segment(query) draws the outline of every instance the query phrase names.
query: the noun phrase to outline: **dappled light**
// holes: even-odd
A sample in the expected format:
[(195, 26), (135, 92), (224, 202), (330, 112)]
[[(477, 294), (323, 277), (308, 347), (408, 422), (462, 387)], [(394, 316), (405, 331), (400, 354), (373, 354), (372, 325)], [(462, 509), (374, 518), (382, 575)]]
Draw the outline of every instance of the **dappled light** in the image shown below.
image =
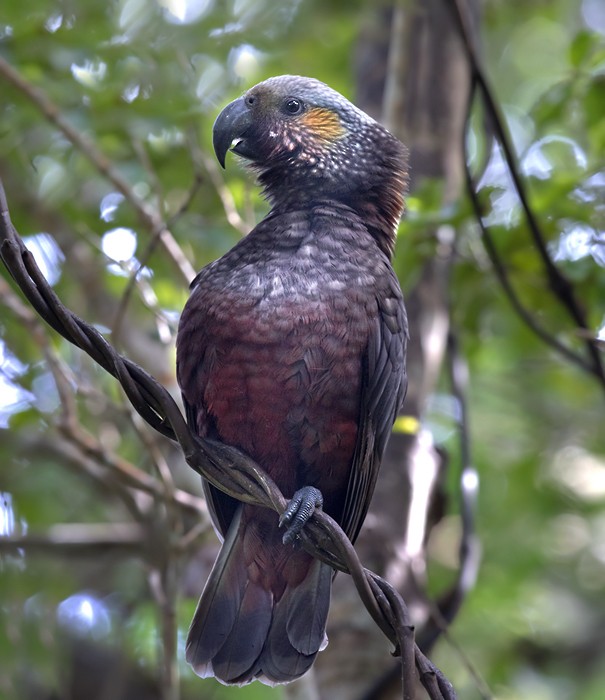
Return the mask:
[(82, 593), (73, 595), (60, 602), (57, 608), (57, 619), (59, 624), (67, 628), (73, 634), (91, 636), (96, 639), (105, 637), (109, 634), (111, 627), (109, 611), (105, 605), (95, 597)]
[(136, 234), (133, 230), (120, 227), (106, 232), (101, 239), (101, 247), (106, 256), (117, 262), (123, 262), (131, 259), (135, 252), (137, 245), (137, 238)]
[(61, 267), (65, 257), (63, 253), (53, 237), (47, 233), (40, 233), (25, 237), (26, 245), (33, 255), (36, 262), (43, 272), (45, 277), (52, 286), (57, 283), (61, 274)]

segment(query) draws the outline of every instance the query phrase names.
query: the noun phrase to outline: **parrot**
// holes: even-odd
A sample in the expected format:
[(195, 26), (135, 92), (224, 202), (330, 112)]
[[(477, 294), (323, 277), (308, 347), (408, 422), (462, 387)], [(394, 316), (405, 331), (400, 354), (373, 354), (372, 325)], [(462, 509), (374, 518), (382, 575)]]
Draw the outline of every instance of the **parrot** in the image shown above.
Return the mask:
[(239, 502), (203, 479), (205, 497), (222, 546), (200, 598), (186, 641), (186, 659), (197, 675), (240, 686), (255, 680), (271, 685), (291, 682), (306, 673), (327, 643), (326, 628), (334, 571), (297, 545), (298, 535), (315, 508), (321, 508), (338, 523), (352, 542), (357, 537), (369, 507), (385, 447), (406, 393), (407, 318), (400, 284), (391, 264), (408, 181), (406, 147), (388, 130), (331, 87), (314, 78), (282, 74), (259, 83), (222, 109), (213, 126), (213, 147), (223, 169), (228, 151), (236, 155), (253, 173), (269, 205), (269, 213), (227, 253), (202, 269), (191, 285), (191, 293), (181, 315), (177, 336), (177, 376), (189, 426), (199, 437), (221, 441), (247, 454), (271, 477), (290, 503), (281, 518), (273, 510)]

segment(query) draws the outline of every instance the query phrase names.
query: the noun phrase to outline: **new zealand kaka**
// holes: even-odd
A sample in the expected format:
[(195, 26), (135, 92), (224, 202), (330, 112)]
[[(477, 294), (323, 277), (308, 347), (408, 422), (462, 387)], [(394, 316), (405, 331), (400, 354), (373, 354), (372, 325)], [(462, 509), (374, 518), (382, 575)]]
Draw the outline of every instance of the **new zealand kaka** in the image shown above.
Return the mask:
[(323, 507), (354, 541), (366, 515), (385, 446), (406, 391), (405, 363), (407, 324), (401, 289), (390, 263), (407, 180), (405, 147), (383, 127), (328, 86), (314, 79), (287, 75), (268, 79), (252, 88), (221, 111), (214, 126), (214, 149), (223, 168), (228, 149), (242, 157), (255, 173), (272, 208), (265, 218), (228, 253), (203, 269), (193, 281), (191, 295), (181, 317), (177, 342), (177, 373), (190, 426), (201, 435), (233, 445), (253, 458), (272, 478), (292, 504), (287, 513), (285, 537), (274, 511), (242, 504), (207, 483), (203, 484), (214, 524), (224, 542), (201, 597), (187, 639), (186, 658), (198, 675), (230, 684), (243, 684), (257, 679), (269, 684), (289, 682), (305, 673), (327, 641), (325, 630), (334, 571), (293, 544), (298, 529), (323, 496)]

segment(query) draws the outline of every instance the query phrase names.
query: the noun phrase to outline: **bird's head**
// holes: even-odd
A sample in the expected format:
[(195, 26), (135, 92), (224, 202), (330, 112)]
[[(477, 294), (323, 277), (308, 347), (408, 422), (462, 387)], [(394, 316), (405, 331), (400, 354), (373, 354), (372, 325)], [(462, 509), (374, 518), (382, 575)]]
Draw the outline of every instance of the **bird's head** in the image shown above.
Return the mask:
[(337, 92), (316, 79), (285, 75), (271, 78), (258, 84), (230, 104), (219, 114), (214, 125), (213, 142), (217, 157), (223, 168), (228, 150), (244, 158), (256, 172), (268, 198), (275, 207), (307, 206), (318, 200), (335, 200), (350, 207), (363, 217), (385, 251), (391, 253), (397, 224), (403, 210), (403, 197), (407, 180), (407, 152), (404, 146), (383, 127)]

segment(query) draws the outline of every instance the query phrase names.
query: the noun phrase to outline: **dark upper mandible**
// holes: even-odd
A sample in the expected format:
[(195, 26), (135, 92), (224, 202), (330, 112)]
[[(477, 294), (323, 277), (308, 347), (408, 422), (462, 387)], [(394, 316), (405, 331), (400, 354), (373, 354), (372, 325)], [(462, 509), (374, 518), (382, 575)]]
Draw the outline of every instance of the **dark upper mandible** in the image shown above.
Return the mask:
[(240, 97), (229, 104), (220, 112), (214, 124), (213, 131), (213, 144), (217, 159), (224, 169), (227, 150), (251, 159), (253, 155), (246, 146), (245, 135), (252, 125), (252, 114), (244, 97)]

